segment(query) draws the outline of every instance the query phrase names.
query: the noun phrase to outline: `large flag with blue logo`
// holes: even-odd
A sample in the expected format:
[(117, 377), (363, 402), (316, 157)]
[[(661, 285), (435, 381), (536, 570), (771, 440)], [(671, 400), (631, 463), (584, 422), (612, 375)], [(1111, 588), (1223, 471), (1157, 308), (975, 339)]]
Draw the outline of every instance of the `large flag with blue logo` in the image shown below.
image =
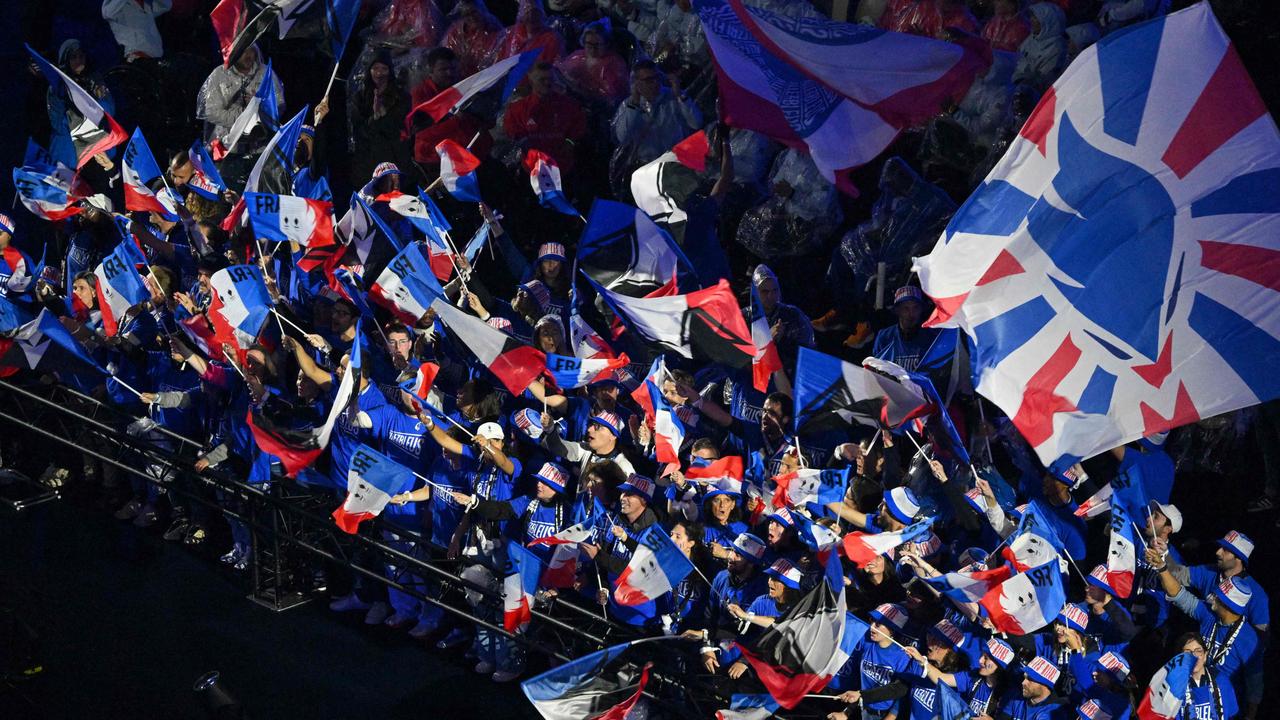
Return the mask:
[(1008, 414), (1045, 464), (1055, 470), (1137, 438), (1280, 396), (1280, 376), (1270, 367), (1280, 351), (1280, 134), (1207, 2), (1113, 33), (1079, 55), (1044, 97), (1002, 159), (954, 217), (931, 254), (915, 263), (923, 287), (937, 305), (931, 324), (962, 328), (973, 341), (972, 369), (976, 388)]
[(806, 149), (823, 175), (846, 192), (856, 194), (845, 172), (872, 160), (897, 138), (900, 131), (936, 115), (947, 101), (961, 98), (976, 75), (990, 63), (990, 53), (982, 43), (958, 44), (821, 18), (783, 15), (746, 5), (742, 0), (694, 0), (717, 71), (722, 119), (731, 126), (751, 129), (794, 148)]

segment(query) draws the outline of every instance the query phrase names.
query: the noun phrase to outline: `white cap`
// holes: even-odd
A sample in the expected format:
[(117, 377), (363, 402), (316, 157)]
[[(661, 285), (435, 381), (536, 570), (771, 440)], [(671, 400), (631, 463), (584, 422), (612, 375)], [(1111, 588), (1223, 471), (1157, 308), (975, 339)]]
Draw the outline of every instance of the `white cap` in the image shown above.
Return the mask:
[(487, 422), (480, 425), (475, 434), (479, 437), (483, 437), (488, 439), (501, 441), (506, 437), (501, 426), (494, 422)]
[(1183, 523), (1183, 518), (1181, 513), (1173, 504), (1162, 504), (1155, 500), (1149, 502), (1150, 509), (1161, 512), (1168, 520), (1173, 533), (1179, 532)]

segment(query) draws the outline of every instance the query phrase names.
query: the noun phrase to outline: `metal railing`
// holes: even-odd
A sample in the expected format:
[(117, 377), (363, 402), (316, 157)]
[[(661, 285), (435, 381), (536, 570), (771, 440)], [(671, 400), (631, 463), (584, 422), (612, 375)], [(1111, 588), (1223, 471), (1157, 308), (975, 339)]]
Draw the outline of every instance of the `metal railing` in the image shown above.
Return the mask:
[[(330, 490), (316, 491), (278, 474), (270, 483), (255, 485), (210, 468), (198, 473), (193, 464), (202, 444), (158, 425), (147, 431), (162, 436), (169, 449), (124, 430), (139, 418), (68, 387), (57, 385), (19, 385), (0, 379), (0, 422), (75, 450), (130, 475), (140, 477), (224, 517), (243, 523), (251, 530), (253, 549), (250, 600), (280, 612), (312, 599), (309, 570), (317, 559), (341, 567), (352, 575), (386, 585), (454, 616), (503, 636), (558, 663), (613, 644), (642, 637), (637, 628), (615, 622), (564, 592), (534, 610), (529, 633), (511, 633), (479, 616), (465, 598), (467, 590), (500, 605), (501, 593), (465, 578), (452, 569), (459, 561), (409, 554), (381, 539), (384, 529), (422, 549), (432, 546), (420, 532), (378, 518), (362, 524), (360, 533), (351, 536), (337, 528), (328, 513), (342, 500)], [(687, 656), (676, 643), (647, 643), (645, 655), (654, 662), (649, 694), (669, 712), (682, 717), (709, 717), (728, 700), (700, 678), (689, 676), (684, 670)], [(440, 593), (428, 593), (420, 583), (404, 581), (405, 574), (439, 584)], [(389, 565), (401, 571), (390, 578), (384, 568)], [(214, 490), (223, 500), (211, 498)]]

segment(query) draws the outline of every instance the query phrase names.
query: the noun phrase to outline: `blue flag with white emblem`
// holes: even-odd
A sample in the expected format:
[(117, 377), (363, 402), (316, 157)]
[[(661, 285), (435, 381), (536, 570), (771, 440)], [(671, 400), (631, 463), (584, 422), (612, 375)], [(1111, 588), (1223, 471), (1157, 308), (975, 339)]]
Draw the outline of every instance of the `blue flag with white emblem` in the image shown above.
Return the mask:
[(1280, 261), (1280, 133), (1207, 2), (1113, 33), (1080, 54), (1045, 95), (999, 163), (955, 215), (930, 255), (917, 260), (915, 269), (936, 306), (930, 325), (961, 328), (973, 342), (972, 369), (975, 388), (1009, 415), (1045, 464), (1055, 471), (1139, 437), (1280, 397), (1280, 378), (1269, 359), (1280, 357), (1280, 286), (1274, 269)]

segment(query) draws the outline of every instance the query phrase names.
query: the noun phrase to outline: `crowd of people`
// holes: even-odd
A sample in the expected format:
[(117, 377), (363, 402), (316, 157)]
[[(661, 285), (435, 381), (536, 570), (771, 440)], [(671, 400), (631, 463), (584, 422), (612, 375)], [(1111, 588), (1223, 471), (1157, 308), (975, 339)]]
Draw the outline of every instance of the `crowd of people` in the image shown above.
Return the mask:
[[(118, 150), (99, 154), (79, 172), (90, 191), (75, 216), (52, 223), (0, 214), (0, 250), (44, 251), (43, 273), (28, 285), (1, 278), (7, 305), (52, 313), (110, 376), (72, 370), (18, 375), (18, 381), (53, 380), (100, 398), (139, 418), (127, 431), (177, 454), (188, 451), (156, 426), (202, 444), (194, 465), (257, 484), (283, 481), (280, 459), (260, 447), (246, 417), (269, 417), (276, 428), (300, 431), (323, 424), (358, 345), (355, 411), (341, 414), (321, 455), (291, 481), (343, 501), (353, 453), (368, 446), (417, 473), (417, 486), (393, 497), (372, 530), (393, 547), (420, 558), (462, 558), (467, 579), (500, 588), (509, 544), (519, 544), (550, 563), (553, 547), (531, 543), (581, 523), (589, 528), (572, 583), (540, 589), (540, 596), (573, 595), (641, 635), (684, 636), (688, 670), (733, 693), (763, 692), (742, 652), (824, 578), (809, 526), (878, 535), (932, 517), (932, 531), (862, 564), (842, 560), (848, 610), (872, 628), (824, 692), (826, 717), (901, 720), (937, 717), (939, 682), (955, 689), (978, 719), (1130, 718), (1153, 674), (1180, 652), (1196, 658), (1181, 718), (1259, 718), (1269, 621), (1268, 594), (1249, 570), (1256, 543), (1237, 530), (1224, 535), (1211, 562), (1196, 565), (1179, 554), (1184, 514), (1169, 501), (1179, 475), (1163, 437), (1148, 437), (1088, 461), (1071, 477), (1048, 474), (1007, 416), (975, 394), (957, 365), (930, 369), (977, 467), (962, 463), (933, 432), (852, 426), (795, 436), (792, 384), (800, 348), (817, 348), (853, 361), (871, 355), (914, 372), (949, 331), (922, 327), (931, 305), (910, 278), (910, 258), (928, 251), (968, 191), (985, 176), (1047, 88), (1077, 53), (1108, 32), (1169, 11), (1169, 0), (861, 0), (848, 20), (945, 40), (968, 33), (989, 43), (994, 61), (949, 111), (907, 134), (869, 173), (862, 200), (843, 197), (802, 151), (715, 121), (717, 85), (708, 47), (690, 0), (520, 0), (506, 24), (480, 0), (368, 0), (340, 68), (351, 68), (343, 91), (303, 98), (293, 87), (324, 88), (333, 59), (277, 67), (273, 99), (283, 120), (309, 102), (314, 107), (294, 155), (293, 193), (336, 202), (354, 192), (407, 244), (424, 236), (385, 199), (394, 191), (431, 193), (461, 236), (484, 225), (490, 249), (460, 266), (443, 290), (455, 306), (545, 354), (580, 355), (584, 333), (635, 362), (566, 391), (543, 376), (513, 394), (432, 311), (407, 324), (366, 296), (336, 290), (322, 271), (300, 271), (301, 246), (267, 249), (250, 227), (226, 222), (271, 131), (242, 134), (236, 124), (270, 68), (272, 33), (224, 67), (213, 44), (195, 51), (212, 69), (196, 92), (163, 98), (183, 106), (193, 122), (157, 127), (151, 145), (167, 159), (166, 182), (184, 201), (177, 220), (135, 211), (131, 231), (145, 254), (150, 298), (104, 329), (95, 268), (121, 241), (117, 217), (126, 213)], [(713, 159), (699, 181), (743, 308), (755, 293), (783, 363), (763, 392), (746, 372), (667, 352), (659, 389), (686, 429), (677, 463), (658, 462), (658, 429), (635, 397), (657, 352), (613, 321), (574, 275), (578, 220), (539, 206), (521, 161), (531, 149), (555, 159), (571, 202), (585, 210), (594, 197), (631, 201), (630, 174), (700, 129), (709, 130)], [(1030, 502), (1061, 538), (1068, 603), (1048, 627), (1025, 636), (999, 633), (979, 605), (939, 593), (925, 579), (1004, 566)], [(527, 673), (523, 646), (482, 626), (456, 622), (409, 593), (361, 582), (329, 606), (446, 649), (465, 648), (479, 673), (507, 683)], [(213, 536), (214, 516), (183, 499), (200, 486), (165, 469), (131, 479), (86, 455), (81, 468), (57, 463), (56, 475), (118, 494), (115, 517), (145, 528), (167, 522), (164, 539), (198, 546)], [(227, 266), (259, 265), (280, 316), (246, 352), (200, 347), (184, 328), (213, 311), (212, 277)], [(201, 12), (171, 0), (106, 0), (100, 11), (124, 63), (180, 89), (165, 56), (191, 31), (164, 19), (170, 11), (207, 22)], [(1109, 516), (1081, 511), (1083, 501), (1123, 474), (1139, 477), (1146, 506), (1133, 588), (1113, 588), (1107, 571)], [(507, 104), (488, 117), (465, 111), (433, 123), (414, 109), (478, 70), (528, 50), (539, 50), (536, 64)], [(620, 604), (612, 591), (648, 527), (661, 527), (698, 569), (652, 603)], [(1248, 509), (1269, 511), (1280, 488), (1275, 402), (1173, 433), (1183, 451), (1209, 456), (1211, 439), (1253, 422), (1265, 468), (1264, 494)], [(787, 507), (773, 501), (777, 477), (806, 468), (848, 469), (847, 492), (840, 502)], [(110, 112), (121, 102), (78, 38), (60, 38), (46, 55)], [(483, 204), (459, 202), (440, 188), (440, 141), (453, 140), (479, 157)], [(50, 155), (76, 165), (63, 92), (53, 87), (41, 95)], [(192, 191), (191, 141), (217, 152), (229, 192), (213, 200)], [(249, 528), (230, 519), (232, 544), (220, 559), (238, 571), (252, 563)], [(742, 459), (743, 477), (699, 482), (697, 472), (729, 456)], [(786, 15), (818, 15), (804, 0), (748, 0), (748, 4)], [(425, 364), (438, 367), (426, 401), (403, 390)], [(438, 595), (442, 586), (388, 565), (388, 577)], [(501, 624), (502, 604), (476, 595), (475, 616)]]

